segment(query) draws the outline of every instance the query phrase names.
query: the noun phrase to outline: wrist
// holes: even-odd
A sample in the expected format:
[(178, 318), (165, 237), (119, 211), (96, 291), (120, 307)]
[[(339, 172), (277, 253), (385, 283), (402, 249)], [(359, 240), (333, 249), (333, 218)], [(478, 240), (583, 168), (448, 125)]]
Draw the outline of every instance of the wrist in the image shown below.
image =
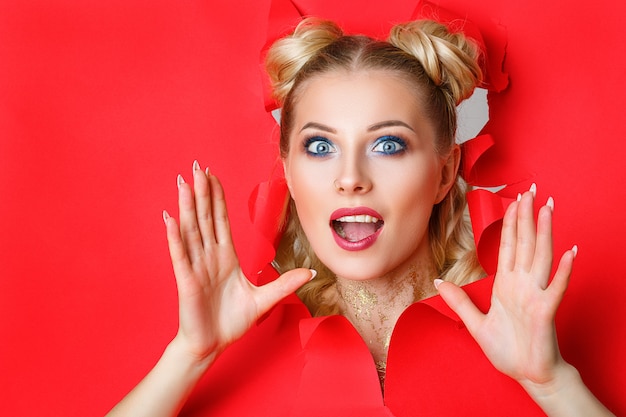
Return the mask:
[(187, 347), (184, 338), (176, 336), (167, 346), (158, 362), (150, 372), (108, 415), (113, 416), (176, 416), (198, 382), (213, 362), (217, 355), (207, 355), (203, 356), (195, 355)]
[(562, 416), (567, 417), (592, 415), (597, 416), (613, 416), (613, 414), (603, 406), (589, 390), (584, 383), (578, 370), (569, 363), (562, 361), (556, 368), (552, 378), (548, 380), (539, 382), (527, 380), (519, 382), (525, 390), (547, 415), (553, 417)]
[(164, 353), (164, 356), (172, 357), (179, 366), (195, 373), (203, 374), (212, 364), (218, 356), (218, 352), (214, 351), (208, 351), (201, 354), (197, 353), (190, 349), (179, 333), (168, 345)]
[(551, 378), (546, 380), (540, 381), (527, 380), (519, 381), (522, 386), (530, 396), (538, 402), (544, 401), (559, 395), (567, 391), (568, 387), (577, 384), (582, 383), (580, 376), (576, 368), (566, 362), (562, 361), (559, 365), (557, 365)]

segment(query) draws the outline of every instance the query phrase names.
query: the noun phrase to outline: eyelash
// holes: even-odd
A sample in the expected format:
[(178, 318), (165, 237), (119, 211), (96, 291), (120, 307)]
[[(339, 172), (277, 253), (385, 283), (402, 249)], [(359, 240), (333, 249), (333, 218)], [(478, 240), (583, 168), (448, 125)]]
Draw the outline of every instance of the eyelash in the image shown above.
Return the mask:
[(375, 151), (387, 155), (397, 155), (406, 151), (407, 147), (405, 140), (396, 136), (388, 135), (380, 137), (376, 140), (372, 146), (372, 150), (381, 145), (385, 143), (389, 143), (389, 142), (393, 143), (400, 148), (391, 152), (381, 151)]
[[(305, 153), (311, 156), (316, 157), (324, 157), (331, 153), (337, 152), (335, 147), (331, 141), (323, 137), (318, 136), (314, 136), (309, 138), (305, 140), (303, 145)], [(321, 144), (325, 144), (328, 146), (328, 150), (323, 153), (310, 151), (310, 147), (317, 142), (319, 142), (318, 147), (320, 143)]]
[[(407, 147), (406, 141), (399, 137), (391, 135), (386, 135), (376, 139), (371, 148), (373, 152), (391, 156), (400, 154), (406, 151)], [(305, 153), (314, 157), (325, 157), (329, 154), (337, 152), (335, 146), (329, 139), (319, 136), (314, 136), (304, 140), (303, 146)], [(389, 151), (379, 150), (381, 151), (375, 151), (376, 148), (386, 143), (390, 143), (390, 142), (396, 145), (396, 149)], [(319, 152), (319, 145), (325, 145), (329, 148), (323, 152)], [(317, 141), (317, 148), (315, 152), (310, 149)]]

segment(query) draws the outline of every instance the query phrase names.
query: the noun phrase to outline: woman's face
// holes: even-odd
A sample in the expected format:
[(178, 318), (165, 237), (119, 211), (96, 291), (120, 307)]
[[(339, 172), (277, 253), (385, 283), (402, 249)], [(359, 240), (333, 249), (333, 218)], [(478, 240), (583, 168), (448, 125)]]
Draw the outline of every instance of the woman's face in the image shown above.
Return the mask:
[(417, 97), (406, 81), (387, 72), (386, 71), (335, 72), (314, 77), (304, 86), (294, 107), (289, 153), (284, 160), (285, 176), (303, 228), (313, 249), (322, 262), (339, 277), (357, 280), (374, 279), (430, 259), (428, 225), (433, 206), (444, 198), (454, 181), (458, 162), (458, 150), (444, 159), (435, 152), (435, 133), (433, 125), (424, 115)]

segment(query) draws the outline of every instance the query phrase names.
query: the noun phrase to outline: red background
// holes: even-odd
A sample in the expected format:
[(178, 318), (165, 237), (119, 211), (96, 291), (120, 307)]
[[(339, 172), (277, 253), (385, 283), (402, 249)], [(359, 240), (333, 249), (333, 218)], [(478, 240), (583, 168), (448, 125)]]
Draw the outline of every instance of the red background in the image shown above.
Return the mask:
[[(176, 330), (176, 293), (161, 220), (162, 208), (176, 214), (176, 174), (189, 176), (194, 158), (220, 176), (227, 192), (236, 244), (245, 269), (254, 272), (247, 204), (251, 189), (269, 176), (277, 154), (272, 138), (273, 120), (264, 111), (258, 56), (266, 38), (269, 0), (234, 3), (224, 1), (10, 1), (0, 2), (0, 390), (2, 415), (102, 415), (148, 371)], [(607, 0), (579, 6), (565, 0), (521, 2), (442, 0), (440, 4), (480, 25), (498, 23), (506, 27), (508, 43), (504, 68), (511, 78), (507, 91), (490, 96), (491, 121), (486, 129), (497, 141), (481, 168), (489, 186), (520, 181), (504, 194), (514, 195), (535, 180), (542, 201), (552, 194), (556, 202), (556, 248), (559, 253), (577, 243), (580, 249), (573, 281), (557, 321), (565, 357), (575, 363), (594, 392), (617, 413), (626, 413), (626, 402), (621, 396), (626, 377), (623, 354), (626, 344), (622, 244), (626, 226), (621, 213), (625, 204), (623, 98), (626, 91), (626, 59), (623, 54), (625, 6)]]

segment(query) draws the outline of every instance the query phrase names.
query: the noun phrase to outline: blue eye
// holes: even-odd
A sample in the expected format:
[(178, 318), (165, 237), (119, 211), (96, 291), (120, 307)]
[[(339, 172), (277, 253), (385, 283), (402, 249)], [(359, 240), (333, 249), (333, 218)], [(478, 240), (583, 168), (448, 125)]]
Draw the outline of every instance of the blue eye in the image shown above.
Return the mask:
[(385, 137), (378, 138), (374, 144), (372, 151), (380, 153), (387, 155), (394, 155), (402, 152), (406, 150), (406, 145), (405, 141), (400, 138), (393, 136), (383, 136)]
[(306, 152), (311, 155), (316, 157), (323, 156), (336, 152), (335, 146), (327, 139), (320, 137), (315, 137), (307, 140), (304, 145)]

